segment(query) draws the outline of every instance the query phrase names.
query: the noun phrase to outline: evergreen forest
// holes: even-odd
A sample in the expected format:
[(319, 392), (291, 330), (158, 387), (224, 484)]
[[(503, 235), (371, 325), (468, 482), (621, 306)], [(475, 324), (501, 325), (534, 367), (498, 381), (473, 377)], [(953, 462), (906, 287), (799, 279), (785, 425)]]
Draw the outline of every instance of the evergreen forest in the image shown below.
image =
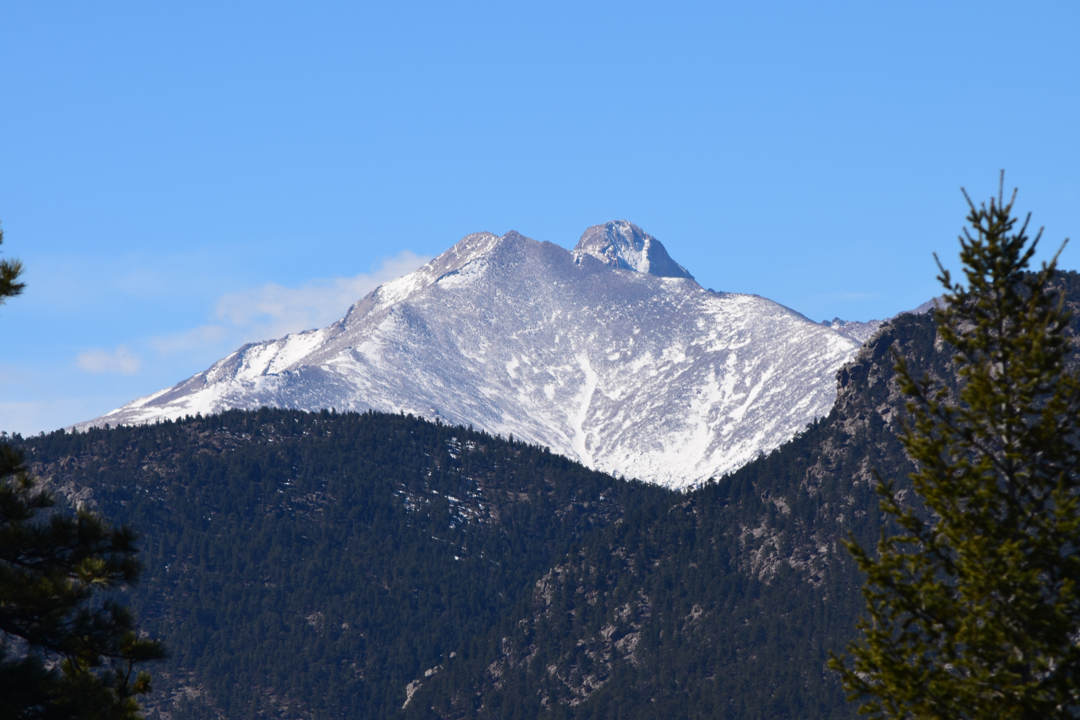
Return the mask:
[[(153, 424), (13, 439), (43, 483), (70, 507), (88, 507), (139, 532), (141, 582), (118, 593), (150, 635), (162, 639), (172, 655), (150, 667), (156, 688), (144, 704), (150, 718), (529, 718), (626, 720), (640, 718), (853, 718), (838, 677), (825, 664), (854, 636), (863, 580), (841, 541), (850, 535), (865, 547), (874, 544), (885, 522), (875, 490), (875, 472), (896, 482), (902, 498), (911, 467), (896, 436), (906, 413), (894, 372), (896, 351), (918, 375), (953, 384), (949, 348), (938, 341), (932, 316), (902, 315), (890, 321), (838, 375), (838, 399), (832, 411), (785, 445), (730, 474), (683, 493), (592, 471), (543, 448), (401, 414), (342, 414), (263, 409)], [(1071, 308), (1080, 300), (1080, 275), (1064, 272), (1055, 280)]]

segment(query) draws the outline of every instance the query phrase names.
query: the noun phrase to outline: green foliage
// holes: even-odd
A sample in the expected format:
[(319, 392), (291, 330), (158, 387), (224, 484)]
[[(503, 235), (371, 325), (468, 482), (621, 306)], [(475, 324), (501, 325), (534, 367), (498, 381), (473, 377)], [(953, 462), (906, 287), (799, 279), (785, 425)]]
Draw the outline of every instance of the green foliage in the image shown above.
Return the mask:
[[(866, 408), (846, 404), (783, 447), (731, 475), (687, 493), (665, 496), (599, 531), (550, 570), (530, 594), (459, 663), (425, 684), (408, 709), (408, 718), (478, 717), (565, 718), (847, 718), (855, 713), (845, 703), (839, 680), (826, 670), (827, 647), (850, 638), (858, 597), (855, 563), (835, 552), (838, 518), (875, 530), (876, 516), (856, 518), (851, 511), (870, 506), (875, 496), (868, 484), (855, 478), (867, 455), (885, 465), (905, 462), (899, 443), (882, 422), (859, 422)], [(920, 351), (933, 345), (933, 328), (927, 317), (909, 317), (900, 321), (881, 350), (887, 358), (892, 337)], [(848, 367), (848, 395), (859, 402), (873, 352), (865, 363)], [(877, 406), (888, 383), (877, 383), (865, 407)]]
[[(3, 304), (8, 297), (12, 297), (21, 293), (26, 285), (17, 281), (22, 271), (22, 264), (17, 260), (0, 260), (0, 304)], [(3, 242), (3, 232), (0, 228), (0, 246)]]
[(726, 477), (686, 493), (664, 496), (588, 536), (577, 550), (560, 559), (501, 622), (419, 690), (405, 713), (410, 720), (441, 718), (560, 718), (620, 720), (663, 718), (852, 718), (857, 710), (847, 702), (839, 677), (827, 669), (828, 650), (850, 641), (862, 605), (860, 572), (840, 541), (850, 529), (861, 543), (873, 543), (884, 520), (870, 467), (889, 468), (900, 474), (913, 469), (895, 433), (900, 423), (893, 346), (920, 371), (950, 382), (950, 352), (935, 345), (936, 328), (929, 315), (903, 315), (890, 322), (838, 376), (840, 394), (832, 412), (782, 447)]
[[(839, 540), (850, 530), (867, 547), (890, 517), (881, 511), (870, 467), (886, 468), (897, 477), (897, 492), (911, 488), (905, 472), (914, 470), (897, 436), (902, 409), (890, 347), (895, 347), (914, 372), (956, 389), (950, 349), (938, 341), (931, 316), (904, 315), (893, 320), (840, 372), (836, 407), (794, 440), (732, 474), (684, 494), (611, 478), (539, 448), (404, 415), (313, 413), (265, 409), (71, 434), (60, 432), (19, 442), (38, 474), (107, 517), (144, 529), (145, 576), (127, 597), (144, 627), (164, 638), (174, 654), (155, 676), (155, 692), (141, 700), (149, 715), (168, 711), (174, 720), (313, 717), (600, 719), (693, 718), (852, 718), (839, 676), (827, 669), (828, 651), (852, 640), (863, 578)], [(1053, 280), (1071, 308), (1080, 294), (1080, 276), (1064, 272)], [(405, 709), (407, 685), (416, 691)]]
[[(158, 691), (143, 706), (171, 712), (174, 720), (310, 716), (549, 718), (848, 718), (854, 715), (836, 675), (826, 670), (827, 650), (849, 641), (860, 603), (858, 569), (837, 541), (851, 527), (865, 543), (875, 538), (880, 520), (866, 466), (904, 468), (907, 461), (891, 426), (876, 413), (893, 396), (891, 345), (937, 376), (947, 371), (948, 357), (935, 351), (932, 318), (906, 315), (891, 323), (841, 375), (841, 397), (834, 410), (787, 445), (717, 482), (684, 494), (611, 478), (538, 448), (402, 415), (313, 413), (263, 409), (145, 426), (46, 435), (23, 443), (42, 476), (60, 479), (106, 514), (146, 530), (146, 574), (130, 601), (146, 627), (166, 640), (174, 655), (154, 680)], [(407, 684), (422, 683), (404, 711)]]
[[(127, 720), (139, 717), (136, 697), (150, 691), (150, 676), (144, 672), (135, 673), (135, 664), (164, 657), (162, 644), (138, 636), (132, 613), (112, 598), (112, 590), (135, 583), (141, 568), (136, 560), (135, 535), (126, 527), (114, 529), (90, 512), (79, 510), (74, 517), (53, 512), (54, 496), (37, 488), (21, 453), (5, 442), (0, 443), (0, 715), (4, 718), (54, 720)], [(23, 291), (21, 262), (0, 260), (0, 304)]]
[(310, 713), (318, 717), (392, 717), (406, 701), (406, 686), (432, 668), (457, 663), (465, 647), (501, 620), (552, 563), (591, 532), (670, 492), (654, 486), (616, 480), (537, 447), (403, 415), (315, 413), (265, 409), (142, 426), (46, 435), (24, 446), (42, 472), (86, 490), (103, 513), (147, 530), (147, 577), (133, 593), (131, 605), (148, 629), (164, 638), (173, 654), (155, 684), (170, 693), (150, 698), (146, 707), (172, 712), (171, 690), (198, 699), (182, 710), (194, 717), (256, 718)]
[(913, 422), (901, 440), (918, 467), (910, 480), (925, 510), (903, 501), (892, 482), (880, 484), (882, 510), (895, 521), (895, 533), (882, 535), (874, 555), (854, 540), (847, 544), (867, 578), (864, 592), (870, 616), (858, 624), (864, 636), (848, 646), (854, 662), (834, 657), (831, 662), (862, 712), (884, 718), (1075, 718), (1080, 710), (1080, 599), (1078, 595), (1080, 530), (1080, 380), (1069, 368), (1069, 314), (1052, 288), (1054, 262), (1034, 273), (1026, 272), (1040, 236), (1029, 244), (1026, 221), (1017, 230), (1012, 203), (1000, 195), (978, 208), (970, 201), (969, 225), (960, 240), (967, 287), (953, 281), (944, 269), (940, 278), (947, 292), (945, 309), (935, 312), (941, 339), (952, 348), (959, 391), (921, 377), (899, 356), (897, 368)]
[(55, 503), (50, 494), (36, 488), (19, 453), (7, 445), (0, 445), (0, 698), (5, 718), (138, 718), (137, 696), (150, 691), (150, 676), (143, 671), (135, 675), (134, 664), (163, 657), (163, 648), (158, 642), (138, 637), (132, 613), (108, 596), (109, 590), (136, 582), (141, 567), (135, 559), (134, 534), (126, 528), (112, 529), (91, 513), (79, 511), (75, 517), (53, 513), (46, 522), (36, 517)]

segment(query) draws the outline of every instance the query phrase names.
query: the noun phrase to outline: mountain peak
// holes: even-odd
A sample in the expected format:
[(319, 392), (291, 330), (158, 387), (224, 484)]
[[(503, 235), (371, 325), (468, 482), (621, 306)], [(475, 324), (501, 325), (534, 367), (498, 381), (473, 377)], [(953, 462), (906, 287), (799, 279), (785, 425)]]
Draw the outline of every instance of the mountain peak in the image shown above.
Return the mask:
[(858, 351), (858, 342), (762, 297), (706, 291), (669, 257), (659, 242), (628, 222), (614, 222), (588, 229), (573, 254), (557, 244), (536, 242), (514, 232), (470, 234), (421, 268), (379, 286), (351, 307), (345, 318), (327, 327), (243, 347), (189, 379), (80, 425), (135, 424), (239, 408), (281, 407), (311, 410), (407, 412), (517, 438), (584, 462), (595, 469), (679, 487), (720, 476), (785, 442), (832, 407), (836, 394), (835, 372)]
[(489, 232), (478, 232), (467, 235), (431, 262), (433, 272), (440, 273), (455, 269), (490, 252), (501, 238)]
[(689, 272), (671, 258), (659, 240), (645, 232), (633, 223), (623, 220), (592, 226), (586, 230), (573, 251), (576, 256), (589, 255), (608, 265), (661, 277), (694, 278)]

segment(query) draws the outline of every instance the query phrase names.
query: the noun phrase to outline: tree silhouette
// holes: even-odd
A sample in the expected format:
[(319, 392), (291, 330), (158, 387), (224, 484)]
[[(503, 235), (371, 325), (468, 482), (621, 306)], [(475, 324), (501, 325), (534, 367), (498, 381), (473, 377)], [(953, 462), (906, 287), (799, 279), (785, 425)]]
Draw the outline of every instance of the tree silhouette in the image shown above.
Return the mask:
[(868, 579), (863, 591), (869, 616), (858, 624), (863, 636), (847, 646), (853, 660), (833, 656), (830, 666), (840, 672), (851, 699), (861, 700), (860, 711), (882, 718), (1074, 718), (1080, 710), (1080, 594), (1080, 495), (1080, 380), (1069, 367), (1068, 314), (1051, 286), (1057, 258), (1034, 273), (1027, 271), (1042, 231), (1028, 244), (1028, 217), (1018, 229), (1012, 211), (1016, 193), (1006, 202), (1000, 188), (997, 198), (976, 208), (968, 196), (970, 228), (960, 238), (966, 288), (943, 269), (939, 278), (946, 291), (945, 306), (935, 312), (940, 338), (951, 346), (960, 389), (954, 393), (927, 378), (917, 379), (898, 356), (897, 370), (912, 420), (901, 441), (919, 469), (910, 476), (918, 502), (903, 502), (892, 481), (880, 483), (881, 507), (897, 524), (896, 535), (882, 535), (875, 555), (851, 541), (848, 547)]
[[(6, 443), (0, 445), (0, 718), (82, 719), (107, 720), (139, 717), (136, 697), (149, 691), (151, 678), (144, 672), (135, 673), (134, 664), (163, 657), (166, 651), (158, 641), (138, 637), (132, 614), (110, 596), (112, 590), (136, 582), (142, 566), (136, 561), (135, 534), (127, 528), (114, 529), (90, 512), (79, 510), (74, 517), (53, 511), (53, 495), (36, 487), (21, 453)], [(0, 302), (19, 294), (25, 285), (17, 281), (23, 267), (18, 261), (0, 261)]]

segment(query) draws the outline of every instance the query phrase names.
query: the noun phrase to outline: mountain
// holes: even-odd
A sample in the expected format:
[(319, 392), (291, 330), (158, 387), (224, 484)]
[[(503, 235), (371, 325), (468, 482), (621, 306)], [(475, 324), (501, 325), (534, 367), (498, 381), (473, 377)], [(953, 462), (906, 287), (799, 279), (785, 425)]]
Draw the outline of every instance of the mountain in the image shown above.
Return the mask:
[(829, 650), (840, 653), (854, 634), (855, 621), (865, 607), (860, 591), (863, 580), (841, 542), (851, 531), (862, 545), (872, 547), (882, 526), (873, 472), (878, 471), (906, 489), (910, 465), (895, 434), (904, 408), (893, 370), (893, 347), (921, 373), (948, 379), (949, 348), (936, 345), (933, 318), (906, 314), (887, 324), (839, 374), (839, 396), (832, 411), (784, 446), (724, 477), (657, 505), (642, 523), (611, 522), (547, 571), (510, 615), (432, 678), (422, 678), (406, 713), (409, 720), (441, 718), (557, 717), (601, 720), (660, 718), (854, 718), (856, 707), (847, 704), (837, 676), (826, 668)]
[(846, 321), (839, 318), (835, 318), (830, 321), (822, 321), (822, 325), (828, 327), (845, 336), (855, 340), (860, 343), (864, 343), (872, 337), (880, 328), (883, 322), (878, 320), (872, 320), (864, 322), (852, 321)]
[[(359, 717), (444, 719), (661, 720), (668, 718), (855, 718), (856, 711), (825, 664), (829, 651), (842, 651), (863, 608), (862, 579), (840, 541), (852, 534), (865, 547), (875, 543), (883, 526), (874, 473), (893, 479), (908, 502), (910, 465), (896, 436), (906, 413), (894, 370), (896, 351), (915, 373), (956, 389), (950, 347), (939, 339), (931, 314), (905, 314), (886, 323), (837, 375), (837, 399), (831, 411), (781, 447), (714, 481), (683, 493), (599, 474), (537, 446), (398, 414), (305, 413), (285, 410), (233, 411), (187, 420), (12, 440), (27, 452), (34, 473), (71, 505), (86, 505), (142, 533), (143, 582), (123, 593), (147, 630), (166, 639), (174, 656), (156, 668), (152, 718), (180, 720)], [(1080, 275), (1062, 272), (1057, 281), (1076, 330), (1080, 327)]]
[[(841, 541), (852, 537), (864, 548), (874, 547), (883, 532), (895, 531), (879, 507), (878, 476), (894, 481), (902, 507), (925, 513), (908, 477), (914, 469), (898, 438), (908, 416), (895, 369), (898, 355), (914, 374), (956, 394), (959, 383), (952, 360), (954, 349), (939, 338), (933, 315), (926, 312), (901, 314), (884, 325), (837, 375), (838, 397), (830, 413), (780, 448), (722, 478), (666, 500), (640, 514), (646, 522), (610, 522), (544, 574), (510, 615), (431, 678), (420, 677), (407, 712), (409, 720), (518, 717), (617, 720), (656, 718), (854, 718), (857, 708), (846, 702), (836, 674), (826, 668), (830, 650), (839, 654), (854, 635), (856, 618), (865, 613), (864, 580)], [(1071, 314), (1069, 335), (1080, 333), (1080, 274), (1061, 271), (1052, 284)], [(1076, 373), (1080, 357), (1074, 352), (1068, 364)]]
[(824, 666), (827, 651), (844, 647), (861, 607), (860, 578), (839, 541), (850, 530), (864, 543), (872, 542), (880, 527), (872, 470), (903, 480), (907, 465), (894, 434), (903, 408), (892, 372), (894, 346), (920, 371), (947, 377), (949, 350), (937, 345), (931, 316), (905, 315), (886, 325), (838, 375), (839, 397), (832, 410), (791, 441), (731, 474), (685, 493), (602, 475), (536, 446), (399, 414), (305, 413), (286, 410), (232, 411), (179, 421), (14, 440), (28, 452), (33, 472), (71, 504), (88, 506), (141, 532), (146, 573), (124, 596), (149, 632), (166, 640), (173, 657), (156, 667), (151, 719), (361, 717), (416, 719), (513, 718), (853, 718), (836, 679)]
[(693, 276), (683, 267), (671, 259), (666, 250), (659, 241), (628, 221), (615, 221), (587, 228), (573, 251), (575, 256), (590, 255), (613, 267), (646, 273), (659, 277), (673, 277), (693, 280)]
[(45, 435), (23, 444), (34, 473), (71, 508), (86, 507), (138, 530), (144, 571), (141, 582), (119, 594), (140, 618), (142, 628), (167, 642), (171, 659), (151, 667), (156, 693), (150, 700), (150, 719), (393, 718), (406, 701), (409, 682), (464, 649), (509, 614), (536, 580), (595, 530), (622, 519), (638, 524), (641, 511), (676, 493), (652, 484), (616, 480), (539, 447), (399, 414), (310, 412), (267, 409), (234, 411), (180, 421)]
[(332, 326), (246, 346), (178, 385), (135, 401), (79, 427), (138, 423), (266, 406), (310, 410), (403, 412), (525, 440), (609, 473), (681, 488), (726, 473), (781, 444), (833, 407), (836, 371), (857, 352), (862, 340), (818, 323), (763, 297), (707, 291), (654, 238), (627, 221), (590, 227), (572, 251), (511, 232), (499, 237), (489, 233), (471, 234), (419, 270), (377, 288)]

